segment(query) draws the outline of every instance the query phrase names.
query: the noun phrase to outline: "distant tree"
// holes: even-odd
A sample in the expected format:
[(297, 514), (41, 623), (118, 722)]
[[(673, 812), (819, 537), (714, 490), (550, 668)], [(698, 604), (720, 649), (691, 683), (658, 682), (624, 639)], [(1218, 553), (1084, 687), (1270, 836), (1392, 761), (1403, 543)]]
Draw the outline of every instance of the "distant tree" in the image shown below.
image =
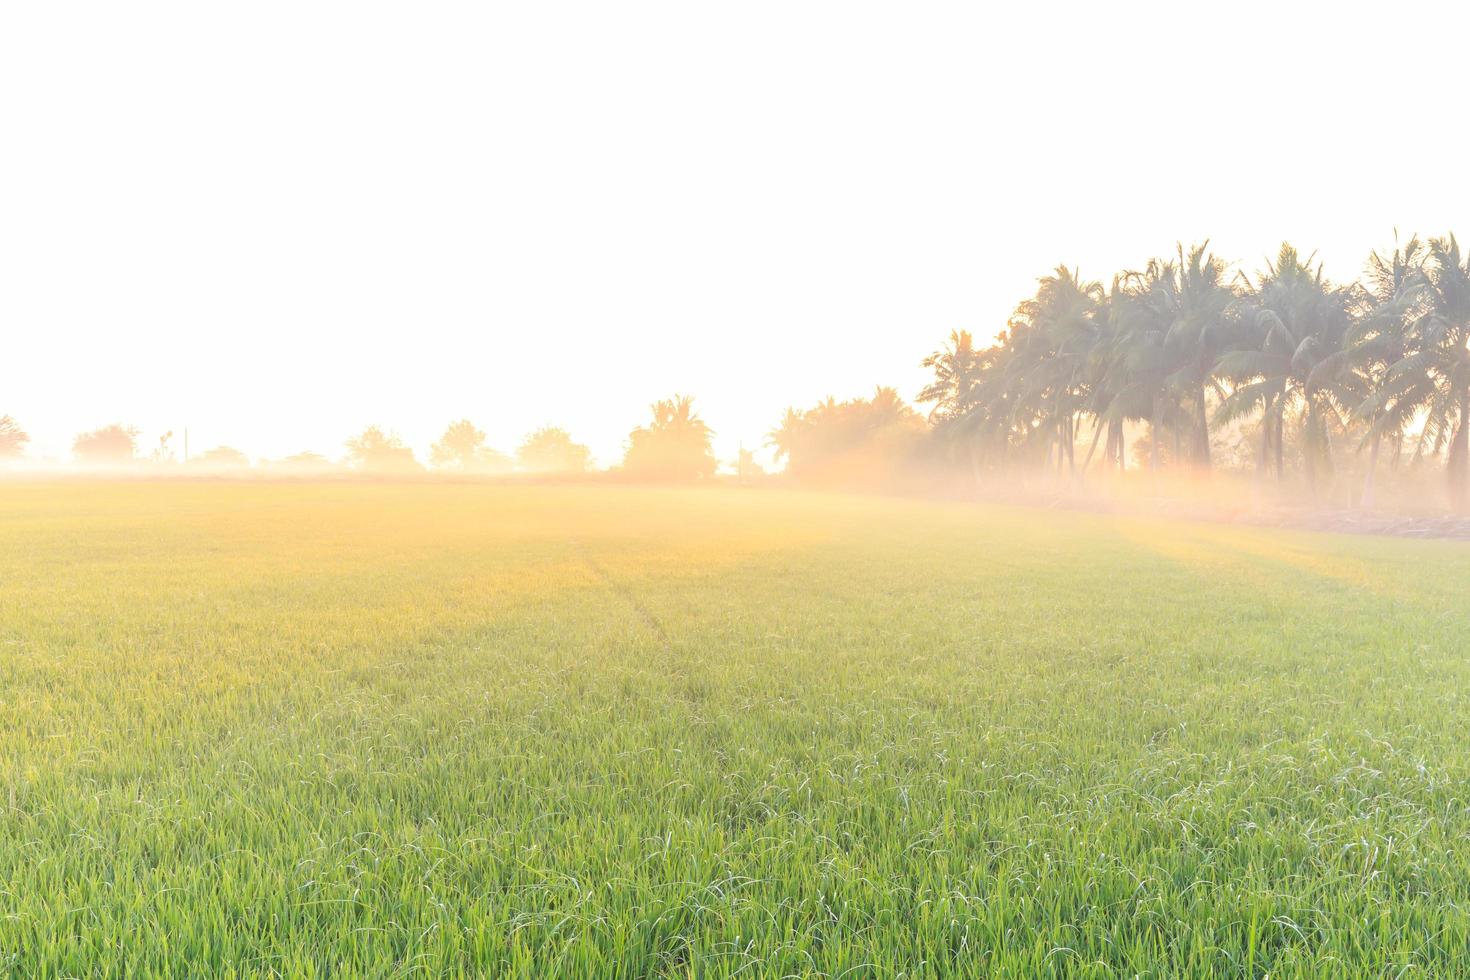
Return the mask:
[(29, 436), (10, 415), (0, 416), (0, 458), (12, 458), (23, 455), (25, 445), (31, 440)]
[(485, 442), (485, 433), (477, 428), (466, 418), (449, 424), (442, 438), (431, 447), (430, 459), (432, 464), (439, 467), (450, 467), (462, 469), (472, 469)]
[(872, 397), (839, 402), (831, 398), (806, 411), (788, 408), (780, 425), (767, 436), (777, 458), (785, 460), (788, 475), (806, 482), (861, 484), (885, 480), (908, 461), (924, 434), (924, 421), (891, 387), (878, 387)]
[(407, 472), (421, 469), (411, 450), (397, 436), (386, 432), (377, 426), (369, 426), (361, 433), (345, 442), (349, 461), (359, 469), (371, 472)]
[(635, 429), (630, 434), (624, 461), (624, 471), (646, 479), (675, 482), (687, 482), (712, 477), (717, 466), (711, 447), (712, 432), (693, 410), (691, 397), (676, 395), (670, 399), (657, 402), (651, 406), (653, 418), (648, 426)]
[(510, 473), (514, 468), (514, 461), (508, 456), (485, 445), (485, 434), (465, 418), (449, 425), (441, 439), (431, 447), (431, 463), (436, 467), (486, 475)]
[(560, 428), (547, 426), (530, 434), (517, 450), (517, 462), (522, 470), (532, 473), (583, 473), (590, 467), (591, 451), (584, 445), (574, 442), (566, 431)]
[(76, 436), (73, 443), (73, 454), (81, 462), (115, 464), (134, 461), (139, 429), (118, 424), (113, 424)]
[(229, 469), (248, 468), (250, 464), (249, 458), (242, 452), (232, 447), (226, 446), (219, 446), (189, 458), (189, 465), (208, 468)]

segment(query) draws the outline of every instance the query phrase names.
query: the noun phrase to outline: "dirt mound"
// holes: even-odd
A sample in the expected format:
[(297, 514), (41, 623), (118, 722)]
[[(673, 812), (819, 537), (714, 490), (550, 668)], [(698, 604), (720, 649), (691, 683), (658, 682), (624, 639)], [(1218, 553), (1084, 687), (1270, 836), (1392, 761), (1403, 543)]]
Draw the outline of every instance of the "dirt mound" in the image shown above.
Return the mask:
[(1264, 514), (1257, 523), (1343, 533), (1372, 534), (1422, 538), (1443, 538), (1470, 540), (1470, 518), (1450, 516), (1432, 517), (1416, 517), (1360, 512), (1311, 512), (1285, 518), (1279, 521), (1267, 521)]
[(1215, 523), (1235, 524), (1338, 533), (1367, 534), (1427, 539), (1438, 538), (1470, 541), (1470, 516), (1410, 514), (1248, 503), (1231, 506), (1163, 496), (1117, 498), (1065, 493), (983, 493), (984, 498), (1025, 506), (1078, 510), (1138, 517), (1157, 517)]

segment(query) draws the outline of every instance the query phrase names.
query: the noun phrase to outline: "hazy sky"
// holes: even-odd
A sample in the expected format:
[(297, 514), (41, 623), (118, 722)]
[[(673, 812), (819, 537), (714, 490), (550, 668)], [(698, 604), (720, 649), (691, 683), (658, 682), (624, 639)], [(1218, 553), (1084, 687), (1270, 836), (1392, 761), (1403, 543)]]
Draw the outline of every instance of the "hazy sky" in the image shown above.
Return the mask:
[(1039, 275), (1063, 261), (1098, 279), (1197, 237), (1252, 269), (1285, 238), (1319, 252), (1331, 275), (1349, 279), (1394, 230), (1470, 233), (1470, 145), (1463, 64), (1469, 16), (1461, 5), (1252, 4), (592, 3), (79, 3), (17, 0), (0, 9), (0, 404), (34, 435), (33, 455), (65, 457), (75, 431), (118, 420), (156, 434), (189, 425), (194, 451), (225, 442), (260, 457), (311, 449), (338, 456), (344, 438), (370, 421), (392, 428), (422, 452), (450, 419), (470, 416), (505, 450), (538, 424), (561, 423), (611, 463), (654, 398), (688, 392), (717, 432), (721, 456), (760, 443), (784, 407), (894, 384), (911, 397), (924, 380), (917, 363), (955, 327), (992, 335)]

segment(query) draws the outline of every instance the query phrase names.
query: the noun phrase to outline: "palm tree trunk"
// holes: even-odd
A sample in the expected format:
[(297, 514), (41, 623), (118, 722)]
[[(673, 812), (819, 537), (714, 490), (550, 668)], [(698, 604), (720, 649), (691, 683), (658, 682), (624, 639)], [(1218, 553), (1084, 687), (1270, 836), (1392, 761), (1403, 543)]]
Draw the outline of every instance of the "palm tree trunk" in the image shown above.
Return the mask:
[(1465, 511), (1467, 498), (1467, 466), (1470, 462), (1470, 416), (1470, 385), (1461, 389), (1458, 401), (1458, 418), (1456, 428), (1451, 440), (1447, 462), (1447, 472), (1451, 504), (1456, 511)]
[(1197, 421), (1196, 446), (1196, 462), (1201, 469), (1207, 471), (1211, 469), (1211, 459), (1206, 392), (1205, 386), (1202, 382), (1198, 389), (1196, 399)]
[(1265, 408), (1261, 422), (1260, 448), (1257, 457), (1257, 483), (1263, 483), (1266, 475), (1268, 464), (1272, 430), (1271, 407), (1268, 401)]
[(1303, 438), (1303, 446), (1304, 464), (1310, 498), (1315, 502), (1317, 494), (1316, 450), (1317, 446), (1316, 419), (1312, 403), (1309, 396), (1304, 413)]
[(1066, 437), (1065, 448), (1069, 475), (1075, 476), (1076, 421), (1076, 416), (1070, 414), (1066, 421), (1065, 429)]
[(1160, 398), (1156, 394), (1153, 405), (1153, 414), (1150, 423), (1150, 471), (1155, 472), (1159, 471), (1161, 450), (1160, 441), (1162, 437), (1161, 426), (1162, 406)]
[[(1103, 427), (1103, 421), (1100, 415), (1098, 416), (1095, 423), (1093, 437), (1088, 452), (1085, 457), (1082, 469), (1085, 474), (1089, 467), (1099, 442)], [(1108, 444), (1105, 450), (1105, 454), (1110, 453), (1112, 436), (1110, 430)]]
[(1381, 434), (1374, 434), (1372, 438), (1368, 465), (1362, 492), (1361, 505), (1363, 509), (1372, 510), (1375, 504), (1375, 476), (1380, 447), (1382, 439)]
[(1277, 410), (1274, 422), (1275, 460), (1276, 477), (1279, 483), (1284, 482), (1284, 408)]
[(1332, 437), (1328, 419), (1323, 417), (1319, 413), (1318, 418), (1319, 429), (1318, 433), (1320, 454), (1319, 461), (1321, 465), (1320, 475), (1323, 481), (1328, 488), (1332, 486), (1335, 476), (1335, 467), (1332, 446)]

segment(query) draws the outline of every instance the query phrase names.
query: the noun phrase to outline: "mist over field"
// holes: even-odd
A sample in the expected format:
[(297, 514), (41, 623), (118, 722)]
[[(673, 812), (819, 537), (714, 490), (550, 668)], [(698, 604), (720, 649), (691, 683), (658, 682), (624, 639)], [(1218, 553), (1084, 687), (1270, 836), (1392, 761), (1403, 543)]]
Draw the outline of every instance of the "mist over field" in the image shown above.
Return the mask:
[(1470, 6), (1060, 1), (1046, 4), (627, 1), (415, 4), (71, 0), (0, 7), (0, 977), (298, 978), (1441, 978), (1470, 977), (1470, 291), (1463, 98)]
[(961, 329), (919, 363), (932, 374), (911, 405), (897, 389), (879, 385), (869, 395), (788, 408), (760, 442), (723, 461), (715, 453), (716, 431), (685, 393), (652, 402), (647, 419), (626, 433), (620, 462), (606, 467), (564, 427), (546, 425), (526, 434), (512, 452), (497, 449), (469, 417), (450, 422), (427, 452), (428, 468), (397, 432), (374, 423), (345, 439), (335, 456), (309, 450), (257, 462), (233, 445), (190, 451), (189, 430), (163, 432), (150, 450), (137, 427), (115, 423), (75, 435), (69, 464), (27, 455), (30, 434), (11, 415), (0, 416), (0, 473), (43, 474), (320, 478), (332, 476), (581, 479), (597, 474), (616, 482), (663, 484), (738, 483), (984, 497), (1022, 486), (1086, 505), (1145, 497), (1205, 514), (1222, 499), (1248, 497), (1259, 511), (1282, 507), (1464, 516), (1470, 506), (1470, 264), (1452, 234), (1423, 241), (1417, 235), (1370, 255), (1361, 278), (1334, 283), (1317, 260), (1287, 244), (1253, 276), (1199, 244), (1113, 275), (1110, 287), (1063, 265), (1041, 278), (988, 346)]

